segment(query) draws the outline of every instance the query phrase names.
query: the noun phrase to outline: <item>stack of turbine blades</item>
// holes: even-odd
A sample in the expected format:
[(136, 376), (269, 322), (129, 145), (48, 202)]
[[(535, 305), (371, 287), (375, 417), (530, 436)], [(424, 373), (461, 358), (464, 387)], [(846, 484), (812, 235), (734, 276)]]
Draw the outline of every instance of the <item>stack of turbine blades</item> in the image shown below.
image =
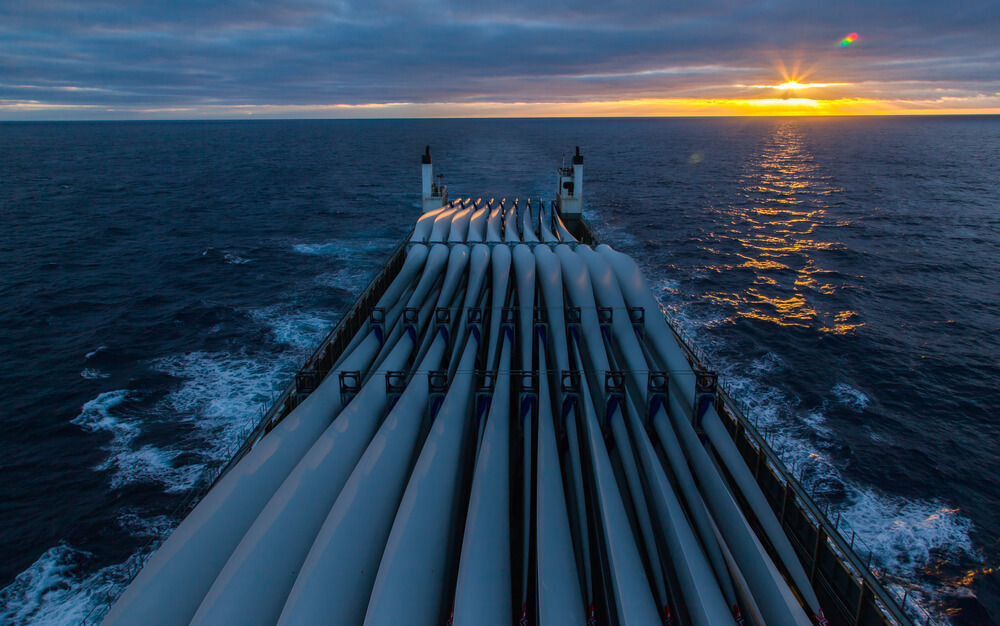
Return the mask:
[(225, 474), (147, 563), (106, 617), (106, 624), (427, 624), (808, 624), (821, 609), (806, 572), (711, 403), (699, 401), (694, 372), (633, 260), (603, 244), (595, 248), (579, 243), (553, 209), (540, 199), (469, 199), (459, 199), (419, 217), (400, 269), (375, 306), (381, 313), (363, 324), (320, 385)]

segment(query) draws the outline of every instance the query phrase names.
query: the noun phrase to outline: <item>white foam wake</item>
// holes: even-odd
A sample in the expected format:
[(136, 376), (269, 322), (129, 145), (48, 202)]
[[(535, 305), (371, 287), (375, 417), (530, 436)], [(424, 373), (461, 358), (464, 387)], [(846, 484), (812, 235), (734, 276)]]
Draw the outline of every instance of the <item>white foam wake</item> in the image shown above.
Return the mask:
[(380, 260), (396, 246), (399, 242), (385, 238), (373, 237), (348, 240), (338, 240), (329, 242), (313, 243), (297, 243), (292, 245), (292, 250), (300, 254), (326, 256), (331, 256), (343, 261), (356, 260), (356, 256), (363, 255), (375, 257)]
[(89, 557), (88, 553), (60, 544), (45, 552), (7, 587), (0, 591), (0, 622), (14, 626), (25, 624), (48, 625), (79, 624), (113, 585), (113, 572), (102, 570), (90, 577), (82, 579), (75, 574)]
[[(262, 408), (288, 383), (292, 374), (339, 318), (339, 311), (314, 312), (277, 306), (250, 311), (250, 316), (280, 348), (263, 359), (247, 351), (227, 352), (195, 351), (152, 360), (153, 369), (177, 378), (179, 385), (153, 404), (150, 392), (125, 389), (106, 391), (84, 404), (73, 423), (85, 430), (110, 438), (103, 446), (108, 455), (94, 470), (107, 472), (112, 490), (139, 482), (159, 484), (165, 492), (187, 493), (199, 480), (208, 466), (226, 459), (242, 440), (247, 425), (256, 422)], [(117, 523), (130, 535), (154, 542), (124, 562), (96, 568), (92, 554), (63, 543), (50, 548), (0, 593), (0, 624), (78, 624), (84, 619), (99, 619), (107, 608), (108, 594), (118, 592), (128, 579), (129, 571), (171, 531), (179, 520), (167, 515), (145, 516), (129, 509), (118, 515)], [(395, 242), (371, 238), (363, 242), (353, 241), (295, 245), (294, 250), (302, 254), (329, 255), (352, 265), (317, 277), (314, 282), (355, 294), (365, 286)], [(180, 437), (168, 447), (141, 442), (141, 438), (153, 423), (183, 423), (195, 436)], [(88, 367), (80, 375), (93, 381), (109, 377), (98, 368)], [(242, 265), (250, 260), (226, 251), (224, 261)], [(103, 344), (85, 355), (88, 360), (107, 349)]]
[(95, 368), (86, 368), (80, 372), (82, 377), (88, 380), (95, 380), (104, 379), (110, 377), (110, 374), (107, 373)]
[(303, 360), (333, 328), (339, 316), (333, 312), (323, 312), (292, 310), (278, 306), (258, 308), (250, 312), (250, 316), (268, 330), (271, 339), (277, 343), (292, 349), (292, 354), (286, 355), (283, 361)]
[(315, 282), (322, 286), (343, 290), (352, 293), (359, 293), (371, 280), (374, 277), (375, 271), (374, 267), (368, 271), (364, 271), (364, 268), (351, 267), (338, 270), (334, 272), (330, 272), (322, 274), (316, 277)]
[(196, 483), (205, 465), (175, 465), (175, 461), (182, 451), (156, 447), (151, 444), (137, 445), (136, 441), (141, 432), (142, 415), (129, 408), (127, 403), (141, 399), (141, 394), (131, 390), (115, 390), (101, 393), (94, 399), (85, 403), (79, 415), (70, 422), (86, 430), (110, 434), (111, 438), (103, 448), (109, 454), (94, 470), (109, 472), (109, 478), (112, 489), (119, 489), (129, 484), (145, 482), (162, 484), (168, 493), (187, 491)]
[(242, 353), (196, 351), (158, 359), (153, 362), (154, 369), (182, 380), (179, 387), (162, 400), (163, 409), (196, 429), (198, 440), (188, 442), (188, 447), (193, 448), (201, 455), (217, 461), (225, 458), (241, 440), (244, 429), (259, 415), (262, 408), (268, 405), (292, 369), (288, 360), (260, 360)]
[(870, 405), (870, 399), (861, 391), (841, 382), (834, 385), (831, 390), (837, 402), (850, 408), (856, 412), (861, 412)]
[(238, 255), (234, 253), (228, 252), (224, 254), (224, 259), (227, 263), (239, 265), (248, 263), (252, 261), (252, 259), (245, 258)]
[(126, 562), (104, 567), (86, 574), (87, 566), (92, 559), (91, 554), (62, 543), (47, 550), (9, 585), (0, 591), (0, 623), (12, 626), (33, 625), (56, 626), (81, 624), (85, 619), (90, 623), (97, 623), (107, 608), (109, 596), (127, 582), (130, 567), (139, 561), (141, 556), (153, 550), (175, 523), (169, 517), (160, 515), (145, 519), (133, 511), (127, 510), (118, 516), (118, 524), (133, 537), (154, 539), (144, 552), (134, 553)]

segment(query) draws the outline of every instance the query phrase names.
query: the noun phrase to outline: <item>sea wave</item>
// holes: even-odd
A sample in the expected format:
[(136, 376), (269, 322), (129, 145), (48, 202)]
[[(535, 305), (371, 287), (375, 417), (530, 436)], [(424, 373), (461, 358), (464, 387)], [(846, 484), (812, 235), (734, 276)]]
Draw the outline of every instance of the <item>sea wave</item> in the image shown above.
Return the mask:
[(125, 566), (119, 565), (103, 568), (88, 576), (80, 576), (91, 557), (90, 553), (61, 544), (51, 548), (44, 553), (9, 585), (0, 592), (0, 623), (18, 626), (30, 624), (51, 626), (78, 625), (99, 606), (104, 602), (108, 592), (125, 579)]
[(226, 263), (239, 265), (248, 263), (252, 261), (252, 259), (244, 258), (234, 253), (229, 253), (225, 253), (223, 257)]
[(198, 440), (187, 444), (200, 454), (216, 461), (224, 460), (241, 441), (246, 427), (251, 424), (293, 371), (288, 360), (254, 358), (246, 353), (196, 351), (164, 357), (153, 362), (154, 369), (182, 380), (178, 389), (171, 391), (163, 400), (163, 406), (185, 422), (193, 426), (198, 434)]
[(292, 250), (300, 254), (316, 256), (329, 256), (344, 260), (356, 261), (358, 255), (377, 257), (381, 259), (397, 245), (398, 241), (377, 237), (372, 238), (363, 238), (314, 243), (298, 243), (292, 244)]
[(313, 349), (334, 326), (339, 316), (334, 312), (329, 312), (290, 310), (286, 307), (278, 306), (270, 306), (252, 310), (249, 315), (257, 322), (267, 328), (270, 336), (275, 342), (291, 348), (296, 355), (304, 355)]
[[(153, 369), (180, 379), (181, 384), (152, 406), (140, 412), (136, 405), (147, 395), (132, 389), (107, 390), (85, 404), (73, 423), (88, 431), (110, 434), (111, 439), (104, 447), (109, 455), (95, 470), (109, 472), (112, 489), (140, 482), (160, 483), (166, 493), (184, 493), (194, 487), (209, 464), (228, 458), (262, 408), (288, 379), (306, 349), (311, 349), (332, 323), (329, 315), (307, 312), (290, 313), (276, 308), (259, 310), (254, 319), (271, 329), (275, 342), (285, 346), (285, 351), (267, 358), (241, 353), (196, 351), (153, 360)], [(93, 569), (91, 554), (63, 543), (50, 548), (0, 593), (0, 623), (46, 625), (78, 624), (86, 618), (95, 619), (106, 610), (107, 598), (127, 583), (129, 570), (164, 539), (179, 521), (168, 515), (145, 516), (128, 507), (117, 515), (117, 524), (131, 536), (152, 540), (123, 563)], [(176, 447), (163, 448), (151, 444), (137, 445), (145, 420), (177, 419), (196, 428), (197, 440), (178, 441)], [(201, 462), (179, 463), (181, 456), (199, 458)]]
[(130, 484), (143, 483), (161, 484), (168, 493), (182, 492), (191, 488), (197, 481), (204, 469), (204, 464), (179, 465), (174, 462), (181, 454), (181, 450), (161, 448), (148, 443), (137, 447), (136, 442), (142, 431), (141, 426), (143, 416), (127, 409), (126, 403), (141, 399), (143, 395), (133, 390), (124, 389), (105, 392), (84, 404), (80, 414), (70, 422), (86, 430), (110, 434), (111, 438), (103, 448), (109, 455), (93, 469), (109, 473), (109, 479), (112, 489), (120, 489)]
[(0, 623), (16, 626), (29, 625), (59, 626), (98, 622), (108, 608), (108, 599), (123, 588), (136, 565), (159, 546), (160, 540), (176, 526), (177, 520), (165, 515), (157, 515), (145, 518), (132, 509), (124, 509), (117, 518), (119, 526), (134, 537), (151, 539), (150, 543), (131, 555), (125, 562), (108, 565), (87, 573), (94, 556), (88, 552), (61, 543), (47, 550), (9, 585), (0, 591)]
[(871, 402), (868, 396), (861, 391), (845, 383), (837, 383), (832, 388), (832, 392), (836, 401), (842, 405), (846, 406), (859, 413), (868, 407)]
[(330, 287), (347, 291), (351, 293), (359, 293), (371, 280), (374, 276), (374, 268), (369, 271), (364, 271), (354, 267), (321, 274), (315, 278), (315, 282), (320, 285), (326, 287)]

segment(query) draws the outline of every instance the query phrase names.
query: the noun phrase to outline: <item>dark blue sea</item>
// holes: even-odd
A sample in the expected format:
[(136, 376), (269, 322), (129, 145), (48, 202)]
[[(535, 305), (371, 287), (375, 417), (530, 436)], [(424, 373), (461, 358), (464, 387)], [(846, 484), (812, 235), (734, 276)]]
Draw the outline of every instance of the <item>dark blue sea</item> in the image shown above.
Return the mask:
[(224, 460), (240, 435), (346, 310), (419, 215), (420, 155), (428, 143), (453, 197), (553, 197), (556, 169), (578, 144), (585, 156), (585, 213), (603, 240), (637, 258), (655, 292), (745, 402), (783, 456), (884, 574), (889, 587), (941, 623), (988, 624), (1000, 615), (1000, 305), (1000, 117), (953, 118), (329, 121), (0, 123), (0, 623), (13, 624), (79, 623), (125, 578), (130, 559), (154, 546), (179, 522), (177, 509)]

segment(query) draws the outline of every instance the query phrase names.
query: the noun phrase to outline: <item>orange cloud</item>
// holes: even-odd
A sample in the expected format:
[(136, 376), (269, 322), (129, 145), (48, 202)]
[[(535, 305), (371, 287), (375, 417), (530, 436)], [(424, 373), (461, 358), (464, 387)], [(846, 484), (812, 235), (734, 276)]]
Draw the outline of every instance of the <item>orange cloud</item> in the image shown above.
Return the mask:
[(351, 105), (228, 105), (138, 108), (97, 107), (90, 105), (57, 105), (28, 101), (0, 101), (0, 115), (29, 112), (77, 113), (90, 119), (118, 119), (129, 118), (152, 119), (230, 118), (436, 118), (541, 117), (658, 117), (681, 116), (793, 116), (959, 114), (1000, 114), (1000, 96), (971, 98), (942, 98), (935, 100), (884, 100), (865, 98), (834, 98), (830, 99), (797, 97), (775, 98), (654, 98), (569, 102), (452, 102), (420, 103), (404, 102)]

